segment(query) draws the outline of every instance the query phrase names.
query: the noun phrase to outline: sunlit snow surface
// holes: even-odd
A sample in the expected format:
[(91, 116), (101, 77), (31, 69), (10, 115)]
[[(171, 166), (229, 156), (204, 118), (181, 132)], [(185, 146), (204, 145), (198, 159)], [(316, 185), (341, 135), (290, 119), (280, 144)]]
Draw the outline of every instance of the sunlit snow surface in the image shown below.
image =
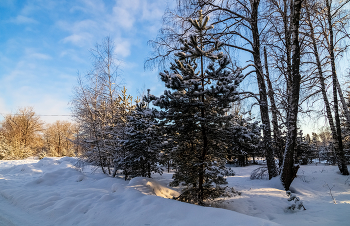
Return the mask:
[[(142, 178), (135, 178), (130, 181), (125, 181), (121, 178), (112, 178), (97, 172), (92, 173), (91, 167), (85, 167), (82, 171), (75, 166), (76, 159), (66, 157), (62, 158), (45, 158), (41, 160), (0, 161), (0, 226), (15, 225), (85, 225), (89, 226), (118, 225), (142, 226), (147, 225), (213, 225), (217, 226), (226, 225), (260, 225), (264, 226), (281, 224), (282, 225), (349, 225), (350, 219), (350, 178), (340, 175), (336, 166), (301, 166), (297, 176), (292, 185), (292, 190), (303, 201), (306, 211), (285, 211), (290, 204), (278, 178), (269, 181), (265, 180), (249, 180), (250, 172), (259, 166), (235, 167), (236, 176), (228, 178), (228, 185), (243, 193), (239, 196), (233, 197), (213, 206), (222, 208), (203, 207), (172, 200), (171, 198), (179, 194), (179, 188), (172, 188), (167, 185), (171, 180), (172, 173), (165, 173), (161, 176), (155, 173), (152, 179)], [(334, 204), (326, 184), (333, 188), (332, 192), (337, 204)]]

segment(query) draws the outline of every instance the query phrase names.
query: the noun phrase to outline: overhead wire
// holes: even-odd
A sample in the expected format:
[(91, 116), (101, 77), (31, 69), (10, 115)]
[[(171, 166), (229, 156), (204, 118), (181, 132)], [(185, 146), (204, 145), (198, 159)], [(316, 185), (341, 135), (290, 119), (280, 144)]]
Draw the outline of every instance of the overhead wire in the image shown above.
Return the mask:
[[(74, 116), (72, 115), (39, 115), (35, 114), (35, 116)], [(24, 115), (22, 114), (13, 114), (9, 113), (11, 114), (0, 113), (0, 115)]]

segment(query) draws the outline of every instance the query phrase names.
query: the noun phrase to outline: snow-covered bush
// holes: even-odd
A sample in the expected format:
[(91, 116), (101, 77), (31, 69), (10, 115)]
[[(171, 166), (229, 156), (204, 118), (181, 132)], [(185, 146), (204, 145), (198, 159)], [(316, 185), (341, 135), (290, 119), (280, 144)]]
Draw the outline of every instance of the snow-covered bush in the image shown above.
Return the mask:
[(226, 186), (223, 195), (220, 196), (220, 198), (214, 199), (206, 199), (203, 205), (205, 206), (219, 208), (228, 209), (227, 205), (234, 201), (233, 200), (229, 198), (239, 196), (242, 194), (240, 191), (238, 191), (232, 187)]
[(28, 147), (26, 147), (17, 143), (13, 144), (15, 145), (10, 145), (2, 135), (0, 135), (0, 160), (7, 160), (24, 159), (33, 155), (33, 151)]
[(199, 199), (198, 190), (197, 188), (190, 188), (184, 189), (180, 196), (176, 197), (173, 199), (194, 204), (199, 204), (205, 206), (216, 206), (220, 204), (226, 200), (226, 198), (234, 197), (238, 195), (241, 195), (241, 192), (235, 190), (234, 188), (226, 186), (227, 187), (218, 186), (214, 188), (210, 187), (206, 187), (204, 194), (204, 200), (203, 202)]
[[(306, 209), (303, 204), (303, 203), (300, 199), (299, 197), (298, 197), (290, 191), (286, 191), (287, 196), (289, 197), (288, 201), (292, 202), (292, 205), (286, 208), (289, 210), (294, 210), (296, 209), (301, 210), (302, 207), (304, 211), (305, 209), (306, 211)], [(294, 204), (293, 202), (294, 200)]]
[(268, 180), (269, 179), (268, 168), (264, 166), (265, 167), (260, 167), (252, 171), (251, 176), (250, 174), (250, 178), (251, 180), (258, 179), (264, 179)]
[(38, 155), (38, 157), (40, 160), (44, 158), (45, 158), (47, 153), (45, 151), (41, 151)]

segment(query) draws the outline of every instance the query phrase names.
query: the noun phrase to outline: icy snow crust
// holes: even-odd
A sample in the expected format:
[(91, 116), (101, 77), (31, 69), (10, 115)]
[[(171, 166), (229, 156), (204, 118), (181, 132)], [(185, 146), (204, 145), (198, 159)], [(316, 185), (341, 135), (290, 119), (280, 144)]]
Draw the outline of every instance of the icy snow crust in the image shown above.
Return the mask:
[[(335, 166), (302, 166), (299, 171), (298, 176), (292, 184), (292, 189), (303, 202), (307, 210), (290, 212), (285, 210), (290, 204), (278, 178), (271, 180), (249, 180), (250, 172), (259, 166), (235, 167), (236, 176), (228, 178), (229, 185), (242, 192), (241, 196), (237, 196), (226, 200), (222, 204), (212, 204), (222, 208), (203, 207), (172, 200), (173, 196), (179, 195), (179, 188), (171, 188), (166, 185), (171, 181), (172, 173), (154, 174), (153, 179), (143, 178), (135, 178), (130, 181), (125, 181), (120, 178), (112, 178), (98, 172), (92, 173), (91, 168), (87, 167), (82, 171), (75, 167), (76, 158), (63, 157), (65, 158), (45, 158), (41, 160), (32, 160), (0, 161), (0, 225), (29, 225), (108, 225), (153, 225), (221, 225), (255, 225), (260, 226), (279, 225), (348, 225), (350, 218), (350, 179), (346, 181), (347, 177), (341, 176)], [(335, 185), (332, 192), (338, 204), (334, 204), (325, 183), (331, 186)]]

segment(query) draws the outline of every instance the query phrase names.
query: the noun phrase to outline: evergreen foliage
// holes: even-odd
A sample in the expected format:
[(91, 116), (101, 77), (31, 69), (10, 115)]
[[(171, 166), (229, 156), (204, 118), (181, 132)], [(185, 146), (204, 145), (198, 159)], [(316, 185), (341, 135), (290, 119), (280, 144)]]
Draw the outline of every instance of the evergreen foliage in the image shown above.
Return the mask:
[(155, 118), (155, 113), (157, 112), (154, 108), (153, 110), (148, 108), (149, 100), (145, 99), (148, 104), (145, 102), (141, 102), (137, 104), (135, 109), (132, 113), (128, 118), (128, 126), (126, 130), (126, 139), (122, 143), (122, 144), (126, 151), (124, 161), (127, 166), (129, 171), (128, 176), (130, 178), (141, 176), (142, 177), (147, 177), (151, 178), (151, 173), (153, 172), (162, 174), (162, 170), (158, 164), (159, 158), (159, 147), (161, 143), (161, 137), (159, 133), (158, 123)]
[(307, 165), (308, 163), (312, 162), (312, 151), (310, 143), (310, 138), (308, 134), (306, 135), (308, 136), (303, 136), (302, 130), (300, 130), (298, 134), (297, 140), (295, 161), (303, 165)]
[(258, 153), (261, 146), (261, 132), (262, 128), (258, 124), (258, 122), (253, 122), (251, 118), (243, 118), (243, 115), (233, 114), (233, 117), (230, 122), (229, 134), (229, 138), (231, 141), (230, 146), (228, 152), (228, 158), (230, 161), (232, 157), (238, 157), (238, 164), (241, 166), (245, 166), (247, 157), (249, 156), (254, 158), (257, 155), (263, 156), (265, 153)]
[(287, 200), (291, 202), (294, 201), (294, 203), (291, 203), (293, 204), (286, 209), (292, 210), (296, 210), (295, 209), (301, 210), (302, 207), (304, 211), (305, 209), (306, 211), (306, 209), (303, 204), (303, 203), (300, 199), (299, 197), (298, 197), (290, 191), (286, 191), (287, 196), (290, 198)]
[(166, 134), (171, 138), (174, 145), (171, 153), (177, 169), (173, 177), (172, 186), (184, 185), (186, 187), (177, 199), (183, 201), (201, 204), (207, 199), (211, 199), (222, 196), (225, 192), (225, 187), (220, 186), (227, 183), (225, 177), (233, 173), (225, 166), (227, 153), (230, 146), (231, 122), (232, 116), (227, 114), (230, 104), (238, 99), (238, 93), (237, 88), (242, 79), (241, 69), (227, 69), (231, 62), (227, 56), (218, 51), (223, 43), (212, 41), (208, 35), (210, 29), (214, 26), (207, 26), (208, 17), (204, 18), (200, 10), (198, 20), (189, 20), (193, 27), (193, 34), (187, 39), (182, 39), (182, 51), (176, 54), (177, 60), (171, 65), (170, 70), (159, 74), (167, 89), (159, 98), (154, 97), (153, 105), (162, 108), (162, 122), (166, 129)]
[[(132, 96), (128, 95), (126, 91), (128, 90), (124, 87), (120, 95), (117, 96), (116, 102), (118, 107), (116, 112), (113, 117), (113, 124), (109, 126), (107, 130), (111, 140), (110, 141), (111, 144), (110, 149), (111, 155), (113, 159), (113, 164), (114, 168), (113, 177), (115, 176), (118, 170), (122, 170), (126, 180), (128, 176), (130, 169), (129, 163), (126, 161), (128, 154), (124, 144), (127, 139), (128, 121), (128, 116), (130, 116), (135, 109), (135, 105), (132, 104)], [(140, 102), (136, 98), (136, 103)]]

